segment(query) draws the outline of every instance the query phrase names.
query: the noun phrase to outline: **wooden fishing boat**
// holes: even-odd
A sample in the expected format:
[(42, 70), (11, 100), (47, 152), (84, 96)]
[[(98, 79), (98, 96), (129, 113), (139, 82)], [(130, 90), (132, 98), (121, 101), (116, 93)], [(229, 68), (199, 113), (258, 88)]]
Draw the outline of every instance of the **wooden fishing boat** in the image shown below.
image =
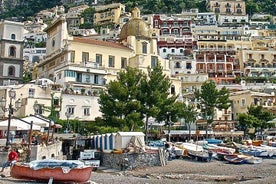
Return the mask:
[(224, 158), (225, 160), (232, 164), (243, 164), (247, 162), (246, 159), (247, 157), (240, 156), (236, 154), (232, 154), (234, 155), (225, 155)]
[(51, 180), (55, 182), (69, 182), (82, 183), (87, 182), (90, 178), (92, 170), (92, 166), (85, 166), (82, 162), (75, 160), (70, 161), (66, 160), (43, 160), (39, 161), (33, 161), (28, 164), (24, 163), (16, 163), (11, 169), (10, 173), (13, 178), (26, 180), (43, 181), (49, 181)]

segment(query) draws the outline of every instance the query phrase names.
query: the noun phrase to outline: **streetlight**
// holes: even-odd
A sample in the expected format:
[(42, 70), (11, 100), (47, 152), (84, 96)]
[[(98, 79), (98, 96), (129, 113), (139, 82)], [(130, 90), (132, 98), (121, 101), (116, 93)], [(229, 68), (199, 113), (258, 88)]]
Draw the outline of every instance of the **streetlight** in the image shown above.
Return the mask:
[(65, 115), (67, 119), (67, 124), (66, 133), (68, 133), (70, 129), (69, 119), (71, 115), (68, 111), (68, 109), (65, 113)]
[(6, 105), (7, 101), (5, 97), (2, 97), (1, 101), (0, 101), (1, 103), (1, 107), (4, 112), (8, 111), (8, 125), (6, 139), (6, 146), (8, 146), (9, 142), (9, 138), (10, 128), (11, 118), (13, 114), (13, 112), (18, 110), (21, 107), (22, 103), (20, 98), (16, 101), (15, 102), (15, 108), (13, 108), (12, 100), (14, 99), (15, 101), (16, 97), (16, 91), (14, 89), (10, 89), (8, 92), (10, 100), (10, 102), (8, 106), (8, 108), (6, 108)]

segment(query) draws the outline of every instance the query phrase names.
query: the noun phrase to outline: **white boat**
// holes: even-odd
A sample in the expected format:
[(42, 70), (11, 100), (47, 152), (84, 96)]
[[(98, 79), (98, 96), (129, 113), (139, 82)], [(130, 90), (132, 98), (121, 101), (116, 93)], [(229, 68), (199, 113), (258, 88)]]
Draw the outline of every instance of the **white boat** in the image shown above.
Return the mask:
[(246, 159), (245, 157), (246, 163), (253, 164), (257, 164), (262, 163), (262, 158), (252, 156), (248, 156)]
[(189, 156), (194, 159), (202, 161), (208, 161), (209, 159), (210, 158), (207, 150), (203, 149), (203, 146), (191, 143), (182, 143), (177, 145), (179, 146), (177, 147), (181, 148), (186, 149), (188, 153), (188, 157)]

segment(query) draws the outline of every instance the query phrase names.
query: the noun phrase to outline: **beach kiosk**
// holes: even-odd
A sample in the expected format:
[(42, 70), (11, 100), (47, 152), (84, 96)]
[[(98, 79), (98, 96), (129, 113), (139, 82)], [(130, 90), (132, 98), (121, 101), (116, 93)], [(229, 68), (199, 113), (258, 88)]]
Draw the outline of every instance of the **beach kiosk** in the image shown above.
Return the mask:
[(125, 149), (133, 136), (137, 138), (138, 139), (140, 139), (144, 146), (145, 144), (144, 140), (145, 134), (142, 132), (118, 132), (115, 137), (115, 145), (114, 149), (120, 150)]

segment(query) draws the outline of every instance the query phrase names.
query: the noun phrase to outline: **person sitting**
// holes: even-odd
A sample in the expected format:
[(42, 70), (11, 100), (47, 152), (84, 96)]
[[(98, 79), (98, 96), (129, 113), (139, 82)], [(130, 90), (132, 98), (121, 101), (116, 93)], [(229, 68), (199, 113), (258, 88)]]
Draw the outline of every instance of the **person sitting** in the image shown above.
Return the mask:
[(2, 170), (0, 172), (3, 172), (5, 168), (9, 166), (13, 166), (18, 160), (18, 153), (16, 152), (16, 148), (12, 148), (11, 147), (10, 152), (8, 155), (8, 159), (7, 161), (3, 163), (2, 168)]

